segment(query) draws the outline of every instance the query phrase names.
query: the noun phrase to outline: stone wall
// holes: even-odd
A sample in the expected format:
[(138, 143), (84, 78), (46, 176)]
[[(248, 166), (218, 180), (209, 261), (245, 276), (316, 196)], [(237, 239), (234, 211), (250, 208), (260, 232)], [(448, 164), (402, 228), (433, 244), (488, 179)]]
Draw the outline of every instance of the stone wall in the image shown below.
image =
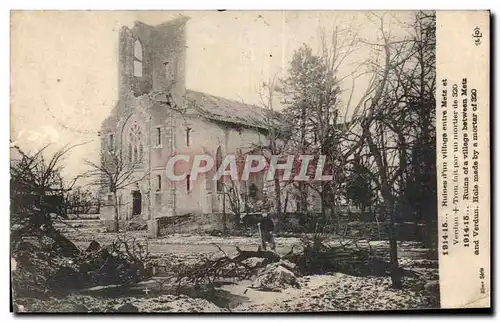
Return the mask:
[[(175, 152), (186, 154), (192, 157), (197, 154), (204, 154), (212, 156), (215, 160), (217, 149), (221, 148), (222, 157), (228, 154), (246, 153), (256, 147), (266, 144), (266, 137), (254, 129), (242, 127), (239, 128), (207, 119), (193, 113), (184, 115), (176, 120), (175, 137)], [(196, 181), (191, 181), (189, 192), (187, 181), (175, 182), (176, 192), (176, 208), (178, 214), (193, 212), (197, 214), (215, 212), (221, 212), (223, 208), (223, 202), (221, 194), (217, 194), (216, 183), (213, 179), (215, 171), (210, 171), (209, 173), (200, 175)], [(190, 139), (189, 146), (186, 140), (186, 128), (190, 128)]]
[[(153, 91), (166, 92), (172, 92), (176, 99), (182, 97), (185, 90), (185, 49), (186, 45), (185, 26), (188, 18), (179, 18), (156, 26), (152, 26), (136, 21), (132, 29), (124, 27), (120, 30), (119, 51), (119, 92), (121, 97), (132, 91), (136, 97)], [(133, 72), (134, 68), (134, 48), (138, 40), (142, 47), (142, 62), (143, 68), (142, 77), (136, 77)]]
[[(134, 176), (135, 180), (140, 179), (137, 186), (132, 185), (123, 189), (119, 192), (121, 200), (120, 214), (126, 218), (130, 217), (132, 196), (132, 191), (139, 189), (142, 196), (142, 213), (145, 218), (172, 215), (174, 207), (174, 189), (165, 178), (165, 164), (173, 149), (175, 121), (172, 108), (182, 107), (185, 88), (185, 28), (186, 18), (181, 18), (156, 26), (150, 26), (137, 21), (131, 29), (124, 27), (120, 30), (119, 49), (119, 94), (118, 101), (111, 114), (101, 125), (101, 150), (105, 158), (109, 157), (109, 142), (112, 138), (115, 149), (126, 150), (129, 127), (136, 121), (143, 130), (142, 144), (144, 148), (140, 164)], [(134, 76), (134, 49), (138, 40), (142, 48), (142, 77)], [(109, 188), (103, 187), (100, 195), (104, 201), (108, 198)], [(161, 132), (161, 144), (157, 144), (158, 128)], [(161, 189), (157, 188), (159, 175), (161, 179)], [(110, 217), (105, 208), (103, 217)]]
[[(128, 132), (131, 125), (137, 122), (143, 130), (143, 140), (144, 150), (141, 160), (141, 166), (134, 175), (141, 179), (137, 186), (133, 185), (120, 191), (120, 213), (126, 218), (130, 218), (132, 191), (139, 190), (142, 196), (142, 212), (144, 220), (189, 213), (203, 214), (222, 211), (223, 198), (216, 190), (216, 183), (212, 180), (214, 171), (203, 178), (190, 182), (188, 192), (186, 181), (173, 183), (166, 178), (166, 165), (173, 152), (196, 154), (203, 153), (215, 156), (217, 149), (221, 148), (222, 155), (244, 153), (260, 145), (266, 145), (265, 137), (255, 129), (203, 118), (193, 107), (188, 105), (185, 99), (186, 31), (187, 18), (179, 18), (153, 27), (137, 21), (132, 28), (124, 27), (120, 30), (119, 51), (119, 94), (118, 101), (111, 114), (101, 125), (101, 150), (106, 153), (108, 140), (112, 134), (115, 147), (122, 147), (127, 144)], [(142, 48), (142, 77), (134, 76), (134, 63), (137, 59), (134, 54), (134, 49), (138, 40)], [(186, 139), (186, 130), (191, 128), (189, 145)], [(102, 198), (106, 199), (109, 192), (103, 187)], [(110, 216), (105, 208), (105, 218)], [(158, 132), (161, 138), (158, 145)]]
[[(159, 235), (164, 236), (175, 233), (196, 233), (200, 234), (211, 233), (215, 231), (223, 231), (224, 224), (223, 223), (223, 216), (221, 213), (201, 214), (196, 214), (188, 213), (188, 214), (166, 217), (162, 217), (157, 219)], [(233, 214), (227, 213), (227, 230), (234, 230), (235, 226), (235, 218)]]

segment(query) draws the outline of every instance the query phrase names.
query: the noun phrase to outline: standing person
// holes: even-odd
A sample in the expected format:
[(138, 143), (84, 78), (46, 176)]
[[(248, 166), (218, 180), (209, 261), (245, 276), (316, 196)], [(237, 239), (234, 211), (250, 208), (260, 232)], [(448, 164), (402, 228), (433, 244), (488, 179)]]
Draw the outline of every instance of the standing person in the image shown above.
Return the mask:
[(258, 224), (261, 235), (262, 247), (264, 251), (267, 249), (267, 244), (268, 242), (270, 246), (272, 251), (275, 252), (276, 250), (276, 246), (273, 235), (274, 228), (274, 224), (267, 211), (262, 213), (262, 218)]

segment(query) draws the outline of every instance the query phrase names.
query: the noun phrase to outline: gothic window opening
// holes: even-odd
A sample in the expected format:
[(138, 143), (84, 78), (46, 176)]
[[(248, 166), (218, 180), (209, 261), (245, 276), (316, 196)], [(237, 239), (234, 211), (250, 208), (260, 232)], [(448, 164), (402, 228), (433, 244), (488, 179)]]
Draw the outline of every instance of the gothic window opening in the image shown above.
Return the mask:
[(161, 191), (162, 188), (161, 175), (157, 175), (157, 191)]
[(138, 77), (142, 77), (143, 75), (143, 49), (141, 44), (139, 40), (136, 40), (134, 46), (134, 68), (133, 70), (134, 76)]
[(191, 176), (188, 174), (186, 177), (186, 190), (188, 194), (191, 192), (191, 184), (190, 179), (191, 181)]
[(129, 162), (141, 162), (143, 159), (144, 150), (143, 139), (143, 133), (141, 128), (137, 122), (134, 122), (131, 126), (128, 135), (128, 158)]
[(162, 134), (161, 127), (157, 127), (156, 130), (156, 146), (161, 146), (162, 142)]

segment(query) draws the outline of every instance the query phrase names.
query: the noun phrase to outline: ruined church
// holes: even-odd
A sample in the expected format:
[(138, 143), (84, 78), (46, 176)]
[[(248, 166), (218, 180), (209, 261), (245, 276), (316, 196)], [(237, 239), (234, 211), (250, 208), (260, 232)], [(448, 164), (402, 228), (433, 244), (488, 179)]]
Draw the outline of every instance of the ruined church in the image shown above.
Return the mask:
[[(155, 26), (136, 21), (133, 28), (123, 27), (119, 34), (119, 98), (110, 115), (103, 122), (101, 128), (101, 156), (120, 150), (127, 162), (134, 162), (138, 165), (134, 175), (139, 180), (119, 191), (118, 200), (120, 219), (142, 218), (146, 220), (186, 213), (220, 213), (224, 204), (221, 185), (210, 178), (210, 174), (198, 180), (192, 180), (189, 176), (182, 182), (171, 182), (166, 177), (166, 165), (169, 157), (174, 153), (207, 153), (219, 160), (225, 155), (246, 153), (257, 146), (266, 145), (266, 130), (263, 126), (264, 111), (258, 107), (188, 89), (185, 85), (186, 55), (186, 24), (189, 20), (183, 17)], [(114, 213), (113, 202), (109, 187), (103, 187), (102, 219), (112, 219)], [(255, 182), (255, 187), (262, 193), (263, 182)]]

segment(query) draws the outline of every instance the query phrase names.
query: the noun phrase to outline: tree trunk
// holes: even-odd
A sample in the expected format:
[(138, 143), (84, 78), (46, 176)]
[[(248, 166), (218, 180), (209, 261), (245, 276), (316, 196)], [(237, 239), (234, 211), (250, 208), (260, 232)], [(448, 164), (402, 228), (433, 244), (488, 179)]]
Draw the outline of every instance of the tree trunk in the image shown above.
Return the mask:
[(100, 198), (97, 198), (97, 202), (96, 209), (97, 214), (100, 214), (100, 207), (101, 205)]
[(282, 211), (284, 212), (282, 213), (286, 213), (287, 212), (287, 208), (289, 196), (288, 192), (287, 191), (284, 203), (284, 206)]
[(113, 191), (114, 205), (114, 232), (119, 232), (119, 216), (118, 205), (118, 201), (117, 192), (115, 191)]
[(299, 212), (306, 213), (307, 213), (308, 209), (307, 197), (307, 193), (305, 184), (302, 182), (298, 182), (298, 188), (300, 200), (300, 207)]
[(274, 181), (274, 186), (275, 198), (277, 217), (277, 231), (280, 231), (283, 225), (283, 217), (281, 203), (281, 190), (279, 178), (275, 178)]
[(381, 240), (382, 239), (381, 236), (380, 224), (378, 216), (378, 214), (374, 214), (376, 215), (374, 216), (376, 221), (377, 227), (377, 232), (378, 240)]
[[(391, 275), (392, 284), (393, 288), (400, 289), (402, 286), (401, 273), (399, 267), (397, 249), (397, 242), (395, 233), (394, 218), (394, 213), (395, 199), (392, 194), (391, 187), (387, 173), (387, 167), (384, 163), (382, 157), (382, 152), (374, 142), (370, 132), (368, 126), (364, 124), (363, 129), (363, 137), (367, 140), (368, 146), (375, 159), (378, 169), (378, 174), (380, 178), (381, 192), (383, 200), (384, 210), (386, 213), (386, 217), (389, 243)], [(401, 165), (401, 160), (400, 161), (400, 167)]]
[(402, 288), (401, 269), (400, 271), (398, 260), (397, 245), (397, 241), (395, 229), (394, 216), (394, 204), (390, 198), (385, 200), (386, 215), (388, 234), (389, 243), (390, 261), (391, 279), (393, 288), (400, 289)]
[(222, 215), (223, 223), (223, 234), (226, 235), (228, 231), (227, 223), (226, 206), (226, 194), (224, 193), (222, 194), (223, 200), (223, 211)]
[(242, 250), (237, 246), (236, 248), (238, 252), (237, 256), (233, 258), (233, 261), (238, 262), (240, 262), (249, 258), (253, 258), (254, 257), (259, 258), (263, 258), (268, 260), (271, 262), (277, 262), (281, 260), (280, 256), (274, 252), (270, 251), (261, 251), (263, 250), (254, 251)]
[(321, 214), (324, 225), (327, 221), (326, 210), (326, 202), (325, 197), (326, 193), (325, 190), (325, 186), (326, 186), (324, 182), (321, 182), (321, 189), (319, 194), (320, 196)]

